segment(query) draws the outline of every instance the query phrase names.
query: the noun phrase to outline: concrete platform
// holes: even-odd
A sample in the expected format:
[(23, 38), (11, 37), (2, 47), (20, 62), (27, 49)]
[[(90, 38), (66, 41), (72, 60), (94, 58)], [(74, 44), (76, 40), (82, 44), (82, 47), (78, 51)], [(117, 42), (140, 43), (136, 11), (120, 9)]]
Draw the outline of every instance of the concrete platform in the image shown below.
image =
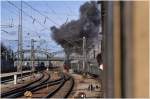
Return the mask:
[[(17, 82), (19, 83), (15, 84), (14, 85), (14, 81), (10, 81), (5, 83), (1, 83), (0, 86), (1, 88), (0, 93), (9, 91), (10, 90), (15, 89), (27, 84), (32, 82), (38, 79), (40, 79), (38, 78), (42, 75), (39, 73), (40, 72), (34, 74), (34, 78), (33, 75), (30, 75), (26, 77), (23, 77), (22, 81), (21, 79), (18, 79)], [(54, 71), (45, 71), (49, 73), (50, 73), (51, 77), (50, 79), (53, 80), (58, 79), (61, 77)]]
[[(33, 78), (33, 76), (34, 75), (25, 77), (21, 80), (22, 79), (18, 79), (17, 84), (14, 84), (14, 81), (10, 81), (5, 83), (1, 83), (0, 85), (1, 89), (0, 92), (6, 92), (13, 89), (18, 88), (31, 82), (39, 78), (40, 76), (40, 74), (35, 74), (35, 78)], [(31, 81), (31, 79), (32, 79), (32, 80)]]
[[(10, 73), (4, 73), (0, 74), (0, 78), (5, 77), (16, 75), (20, 74), (22, 73), (21, 72), (12, 72)], [(22, 72), (24, 74), (25, 73), (29, 73), (33, 71), (28, 70), (30, 71), (24, 71)]]

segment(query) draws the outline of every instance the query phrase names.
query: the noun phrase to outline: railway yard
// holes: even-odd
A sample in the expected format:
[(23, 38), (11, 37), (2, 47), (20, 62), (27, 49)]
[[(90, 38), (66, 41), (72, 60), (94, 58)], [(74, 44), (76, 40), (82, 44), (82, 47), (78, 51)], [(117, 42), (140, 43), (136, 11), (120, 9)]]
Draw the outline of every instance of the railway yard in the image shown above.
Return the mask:
[(70, 0), (28, 0), (0, 0), (1, 14), (1, 22), (0, 27), (1, 32), (0, 36), (1, 50), (0, 54), (1, 58), (0, 78), (1, 80), (0, 86), (1, 88), (0, 92), (1, 98), (12, 98), (16, 99), (25, 98), (29, 99), (34, 98), (89, 98), (139, 98), (141, 99), (149, 97), (149, 59), (149, 27), (149, 0), (140, 1), (120, 0), (114, 1), (110, 0), (78, 0), (74, 1)]
[[(34, 76), (30, 74), (29, 75), (22, 78), (23, 79), (18, 79), (17, 84), (13, 84), (15, 83), (13, 81), (9, 81), (1, 83), (1, 97), (4, 98), (27, 98), (25, 97), (40, 98), (77, 98), (82, 97), (82, 94), (85, 94), (86, 97), (102, 97), (101, 87), (100, 83), (97, 79), (90, 76), (85, 77), (83, 81), (83, 75), (72, 73), (64, 73), (57, 70), (53, 70), (49, 71), (45, 70), (44, 71), (38, 72), (34, 74)], [(88, 85), (93, 84), (93, 89), (90, 89)], [(96, 87), (97, 85), (97, 89)]]

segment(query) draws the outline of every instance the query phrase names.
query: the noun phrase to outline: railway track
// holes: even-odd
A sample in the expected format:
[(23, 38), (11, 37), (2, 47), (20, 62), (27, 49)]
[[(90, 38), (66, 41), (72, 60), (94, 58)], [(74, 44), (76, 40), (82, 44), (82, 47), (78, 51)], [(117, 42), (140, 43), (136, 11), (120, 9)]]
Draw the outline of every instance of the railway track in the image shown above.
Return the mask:
[[(45, 73), (41, 73), (42, 75), (40, 78), (28, 84), (22, 86), (18, 88), (14, 89), (13, 90), (2, 93), (1, 92), (1, 97), (4, 98), (5, 97), (9, 98), (10, 97), (15, 97), (20, 96), (23, 92), (27, 90), (28, 88), (35, 87), (39, 84), (43, 83), (50, 79), (50, 75)], [(47, 75), (47, 76), (46, 77), (46, 75)], [(20, 94), (17, 94), (18, 93)]]
[(1, 96), (3, 98), (26, 98), (26, 96), (24, 96), (24, 94), (27, 90), (28, 91), (32, 92), (32, 98), (46, 98), (55, 97), (64, 98), (68, 97), (73, 88), (74, 84), (74, 81), (72, 77), (68, 75), (64, 74), (61, 75), (59, 79), (51, 80), (50, 79), (50, 75), (47, 73), (42, 73), (42, 76), (36, 81), (27, 85), (8, 92), (2, 93)]
[[(64, 74), (62, 74), (60, 79), (54, 80), (46, 83), (40, 86), (35, 89), (31, 90), (32, 94), (32, 98), (67, 98), (70, 94), (74, 86), (74, 80), (71, 76)], [(27, 98), (24, 96), (22, 97), (20, 98)]]
[(64, 75), (66, 76), (64, 80), (58, 85), (57, 85), (56, 89), (52, 90), (54, 91), (49, 92), (47, 96), (44, 98), (67, 98), (71, 92), (74, 86), (74, 79), (70, 76), (68, 75)]
[(12, 90), (1, 93), (1, 96), (2, 98), (12, 94), (23, 89), (24, 88), (29, 86), (32, 85), (32, 84), (37, 82), (41, 80), (44, 76), (43, 72), (42, 74), (41, 72), (41, 76), (37, 79), (29, 83), (18, 88), (12, 89)]

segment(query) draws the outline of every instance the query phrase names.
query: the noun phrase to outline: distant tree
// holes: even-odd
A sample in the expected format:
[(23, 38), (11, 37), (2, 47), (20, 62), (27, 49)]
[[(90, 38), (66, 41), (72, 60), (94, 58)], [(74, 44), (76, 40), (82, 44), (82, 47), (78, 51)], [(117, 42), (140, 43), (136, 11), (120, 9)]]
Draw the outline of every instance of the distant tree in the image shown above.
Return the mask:
[(7, 57), (8, 62), (9, 61), (13, 61), (13, 57), (14, 53), (13, 53), (12, 49), (7, 48), (2, 42), (1, 44), (1, 59), (6, 59), (6, 55)]

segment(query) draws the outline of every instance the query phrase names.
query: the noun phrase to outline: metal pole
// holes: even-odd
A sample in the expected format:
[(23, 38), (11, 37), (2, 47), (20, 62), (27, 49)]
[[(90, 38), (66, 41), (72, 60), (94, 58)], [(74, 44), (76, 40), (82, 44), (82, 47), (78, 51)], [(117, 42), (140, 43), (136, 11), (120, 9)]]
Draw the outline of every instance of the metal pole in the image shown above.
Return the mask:
[(17, 74), (14, 74), (14, 84), (17, 84)]
[(22, 34), (22, 0), (21, 1), (21, 10), (20, 15), (21, 13), (20, 17), (21, 15), (20, 24), (21, 22), (21, 26), (20, 30), (21, 28), (20, 35), (21, 33), (20, 38), (21, 42), (20, 40), (21, 44), (20, 46), (21, 52), (21, 79), (22, 81), (23, 70), (22, 72), (22, 67), (23, 63), (22, 65), (23, 61), (23, 47), (22, 43), (23, 45), (22, 41), (23, 43)]
[[(47, 45), (46, 46), (46, 54), (48, 52)], [(47, 66), (47, 72), (48, 70), (48, 61), (46, 62)], [(48, 55), (46, 55), (47, 61), (49, 59)]]
[(86, 52), (85, 48), (86, 44), (86, 39), (87, 38), (83, 37), (83, 72), (85, 72), (85, 68), (86, 60)]
[(34, 66), (34, 57), (35, 59), (34, 54), (34, 39), (31, 39), (31, 57), (32, 67), (32, 71), (33, 73), (35, 69)]
[(21, 2), (21, 9), (19, 13), (19, 19), (18, 32), (18, 53), (19, 51), (18, 56), (18, 63), (17, 72), (20, 72), (21, 70), (21, 80), (22, 78), (22, 62), (23, 58), (22, 49), (22, 0)]
[(8, 55), (7, 57), (8, 54), (6, 50), (6, 56), (5, 54), (6, 58), (5, 58), (7, 62), (8, 59)]

